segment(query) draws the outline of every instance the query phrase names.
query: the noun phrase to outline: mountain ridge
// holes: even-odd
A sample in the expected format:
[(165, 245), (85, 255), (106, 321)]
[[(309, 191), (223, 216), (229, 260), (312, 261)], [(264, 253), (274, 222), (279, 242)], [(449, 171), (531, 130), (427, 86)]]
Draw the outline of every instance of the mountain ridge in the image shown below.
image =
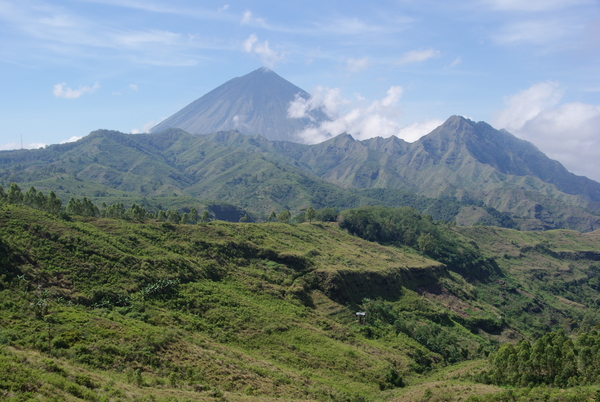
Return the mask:
[[(218, 132), (206, 135), (192, 135), (180, 129), (169, 129), (160, 133), (131, 135), (107, 130), (98, 130), (74, 143), (50, 146), (40, 150), (0, 152), (0, 184), (6, 187), (13, 181), (25, 186), (33, 185), (41, 189), (59, 191), (61, 197), (97, 195), (102, 203), (102, 194), (135, 194), (142, 197), (188, 196), (233, 203), (263, 219), (274, 210), (288, 209), (295, 213), (309, 206), (343, 208), (380, 204), (394, 206), (406, 202), (422, 211), (436, 205), (437, 219), (450, 219), (468, 225), (477, 222), (496, 224), (513, 221), (523, 229), (548, 229), (563, 228), (590, 231), (600, 228), (599, 204), (600, 183), (571, 174), (559, 163), (548, 158), (534, 146), (507, 133), (494, 129), (485, 122), (476, 123), (454, 115), (447, 122), (413, 144), (394, 137), (357, 140), (348, 134), (342, 134), (319, 144), (309, 145), (285, 141), (271, 141), (259, 135), (247, 135), (237, 131)], [(542, 180), (539, 165), (552, 167), (552, 183)], [(448, 204), (448, 208), (439, 208), (439, 204), (422, 197), (439, 199)], [(386, 192), (368, 192), (369, 189), (386, 189)]]

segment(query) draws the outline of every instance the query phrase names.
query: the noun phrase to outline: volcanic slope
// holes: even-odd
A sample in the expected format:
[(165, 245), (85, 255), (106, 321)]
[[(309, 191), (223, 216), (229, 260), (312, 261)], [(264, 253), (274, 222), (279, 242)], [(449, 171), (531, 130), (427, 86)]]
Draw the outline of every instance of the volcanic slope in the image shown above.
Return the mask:
[(286, 80), (267, 68), (263, 67), (244, 76), (235, 78), (225, 83), (193, 102), (151, 129), (151, 132), (159, 132), (169, 128), (179, 128), (193, 134), (206, 134), (220, 131), (237, 130), (245, 134), (259, 134), (271, 140), (299, 141), (295, 134), (308, 126), (327, 120), (326, 115), (319, 111), (312, 111), (309, 117), (299, 118), (288, 118), (288, 109), (291, 102), (298, 97), (307, 99), (311, 96), (305, 91)]

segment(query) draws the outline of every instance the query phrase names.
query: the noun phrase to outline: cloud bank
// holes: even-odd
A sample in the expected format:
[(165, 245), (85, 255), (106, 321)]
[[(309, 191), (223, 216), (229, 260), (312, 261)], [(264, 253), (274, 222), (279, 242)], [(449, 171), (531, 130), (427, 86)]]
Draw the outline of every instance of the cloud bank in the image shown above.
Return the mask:
[(69, 87), (65, 87), (66, 83), (60, 83), (53, 86), (53, 92), (54, 96), (58, 98), (75, 99), (81, 96), (86, 93), (92, 93), (100, 87), (99, 83), (95, 83), (92, 87), (85, 86), (81, 86), (77, 89), (72, 89)]
[(358, 101), (356, 105), (340, 96), (340, 88), (318, 87), (312, 97), (308, 99), (298, 97), (290, 103), (288, 110), (288, 116), (292, 118), (311, 118), (309, 112), (313, 110), (319, 110), (326, 114), (331, 120), (314, 125), (298, 133), (300, 139), (309, 144), (321, 142), (340, 134), (347, 133), (360, 140), (375, 137), (389, 137), (394, 135), (407, 141), (414, 141), (443, 123), (440, 119), (414, 123), (404, 127), (397, 122), (402, 113), (399, 104), (403, 91), (401, 86), (393, 86), (388, 89), (385, 97), (367, 104), (362, 97), (358, 96)]
[(544, 82), (533, 85), (527, 89), (505, 98), (505, 108), (497, 113), (493, 121), (494, 126), (506, 129), (518, 137), (530, 141), (551, 158), (560, 161), (569, 171), (600, 181), (600, 172), (597, 167), (600, 159), (600, 105), (592, 105), (579, 102), (559, 103), (565, 93), (558, 82)]

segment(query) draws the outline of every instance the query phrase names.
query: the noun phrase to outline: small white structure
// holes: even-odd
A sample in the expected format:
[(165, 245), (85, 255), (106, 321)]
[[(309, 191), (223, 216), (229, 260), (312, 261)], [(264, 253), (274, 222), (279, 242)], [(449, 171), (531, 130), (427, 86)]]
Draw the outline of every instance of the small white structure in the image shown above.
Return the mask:
[(356, 315), (360, 323), (364, 325), (365, 323), (366, 316), (366, 312), (356, 312)]

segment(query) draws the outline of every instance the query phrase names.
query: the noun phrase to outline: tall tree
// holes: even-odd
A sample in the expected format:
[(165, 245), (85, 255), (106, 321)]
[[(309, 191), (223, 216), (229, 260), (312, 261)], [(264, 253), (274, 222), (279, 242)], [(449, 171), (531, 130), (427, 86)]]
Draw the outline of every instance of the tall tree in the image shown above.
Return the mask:
[(314, 220), (316, 216), (316, 212), (311, 205), (306, 209), (305, 213), (305, 217), (309, 220), (309, 223), (312, 223), (312, 220)]
[(277, 217), (277, 218), (280, 222), (287, 223), (289, 222), (291, 218), (291, 212), (290, 214), (289, 210), (283, 210)]

